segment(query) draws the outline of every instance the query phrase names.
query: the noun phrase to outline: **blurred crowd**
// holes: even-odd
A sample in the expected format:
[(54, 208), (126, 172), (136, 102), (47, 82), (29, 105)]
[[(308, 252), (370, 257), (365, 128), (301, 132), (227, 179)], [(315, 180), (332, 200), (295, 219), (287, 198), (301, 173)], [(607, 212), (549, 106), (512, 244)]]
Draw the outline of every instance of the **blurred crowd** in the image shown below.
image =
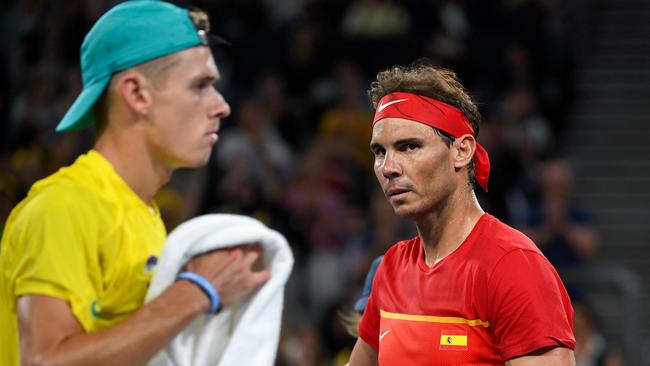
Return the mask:
[[(182, 221), (205, 212), (227, 212), (251, 215), (283, 233), (291, 243), (297, 262), (287, 289), (286, 310), (278, 365), (343, 365), (354, 342), (339, 321), (339, 313), (352, 308), (371, 260), (397, 241), (415, 235), (414, 225), (396, 218), (374, 179), (369, 142), (373, 112), (365, 92), (379, 70), (395, 65), (404, 65), (419, 60), (454, 69), (478, 103), (484, 118), (478, 139), (489, 152), (492, 164), (489, 193), (477, 192), (483, 208), (503, 221), (523, 230), (532, 237), (556, 267), (581, 268), (597, 250), (598, 235), (588, 210), (572, 199), (572, 175), (570, 165), (562, 156), (563, 138), (574, 98), (572, 76), (579, 61), (575, 33), (580, 10), (561, 0), (284, 0), (194, 1), (190, 3), (209, 12), (213, 30), (232, 44), (213, 50), (224, 78), (218, 86), (234, 110), (224, 124), (210, 164), (201, 170), (180, 171), (157, 198), (169, 231)], [(53, 130), (80, 90), (79, 46), (93, 22), (116, 1), (94, 0), (63, 2), (48, 0), (8, 0), (0, 5), (0, 200), (0, 226), (4, 223), (12, 207), (24, 197), (31, 183), (61, 168), (93, 145), (93, 131), (57, 134)], [(577, 305), (576, 328), (578, 365), (621, 365), (597, 330), (587, 302)], [(570, 289), (575, 299), (582, 299), (581, 289)]]

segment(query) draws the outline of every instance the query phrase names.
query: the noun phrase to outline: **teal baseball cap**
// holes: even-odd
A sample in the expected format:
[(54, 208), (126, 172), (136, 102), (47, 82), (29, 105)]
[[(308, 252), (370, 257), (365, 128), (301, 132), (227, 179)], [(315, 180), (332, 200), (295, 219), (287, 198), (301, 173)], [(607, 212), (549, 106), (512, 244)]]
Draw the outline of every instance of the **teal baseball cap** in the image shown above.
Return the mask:
[(86, 36), (81, 47), (81, 68), (83, 89), (56, 128), (57, 132), (78, 130), (93, 125), (95, 121), (93, 107), (107, 86), (113, 74), (159, 57), (201, 45), (208, 46), (207, 29), (195, 26), (188, 10), (159, 0), (135, 0), (122, 3), (112, 8), (97, 21)]

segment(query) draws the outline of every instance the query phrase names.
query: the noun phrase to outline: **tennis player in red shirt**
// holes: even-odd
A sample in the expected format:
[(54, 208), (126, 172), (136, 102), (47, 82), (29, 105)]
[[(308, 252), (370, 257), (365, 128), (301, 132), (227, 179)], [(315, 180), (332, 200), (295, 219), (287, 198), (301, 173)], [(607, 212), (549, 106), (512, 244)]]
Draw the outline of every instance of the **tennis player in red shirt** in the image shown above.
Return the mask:
[(574, 365), (573, 310), (565, 288), (555, 270), (530, 239), (482, 210), (474, 193), (475, 182), (486, 192), (490, 166), (487, 152), (476, 140), (479, 130), (480, 114), (453, 72), (424, 65), (406, 68), (396, 67), (379, 73), (368, 92), (376, 112), (373, 122), (371, 149), (375, 157), (374, 170), (381, 187), (397, 215), (417, 223), (418, 234), (415, 238), (397, 243), (388, 250), (377, 272), (369, 299), (359, 327), (359, 338), (350, 358), (350, 366), (377, 365), (462, 365), (553, 366)]

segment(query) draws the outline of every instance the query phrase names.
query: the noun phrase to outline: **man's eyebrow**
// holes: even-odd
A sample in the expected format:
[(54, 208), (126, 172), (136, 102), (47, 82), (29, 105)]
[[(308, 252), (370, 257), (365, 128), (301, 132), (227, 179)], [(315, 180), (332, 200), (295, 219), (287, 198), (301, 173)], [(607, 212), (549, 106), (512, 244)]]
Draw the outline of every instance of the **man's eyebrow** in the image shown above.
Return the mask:
[(194, 80), (197, 83), (214, 83), (220, 80), (221, 79), (220, 75), (216, 74), (204, 74), (196, 77)]
[[(390, 145), (395, 146), (399, 146), (409, 144), (421, 144), (423, 140), (422, 139), (417, 137), (412, 137), (414, 138), (408, 138), (400, 139), (391, 143)], [(385, 146), (376, 142), (374, 142), (370, 144), (370, 150), (373, 151), (378, 148), (381, 148)]]
[(422, 143), (422, 139), (420, 138), (415, 137), (413, 138), (407, 138), (398, 140), (393, 143), (394, 146), (396, 146), (408, 144), (418, 144)]

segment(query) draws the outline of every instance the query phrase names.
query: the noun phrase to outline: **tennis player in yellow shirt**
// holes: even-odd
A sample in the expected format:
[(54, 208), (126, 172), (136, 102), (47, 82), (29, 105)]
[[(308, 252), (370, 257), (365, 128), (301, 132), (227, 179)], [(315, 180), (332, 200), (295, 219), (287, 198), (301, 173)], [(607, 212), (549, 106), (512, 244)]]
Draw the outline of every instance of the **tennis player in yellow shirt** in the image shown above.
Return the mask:
[(198, 314), (214, 312), (251, 293), (269, 278), (268, 270), (254, 271), (250, 268), (260, 253), (238, 249), (212, 252), (190, 260), (183, 275), (157, 299), (143, 305), (146, 290), (166, 236), (166, 231), (153, 197), (177, 167), (199, 167), (206, 163), (218, 138), (220, 119), (229, 115), (230, 107), (213, 85), (220, 76), (207, 43), (209, 25), (205, 13), (186, 10), (160, 1), (140, 0), (121, 3), (102, 16), (87, 35), (81, 49), (83, 90), (58, 126), (58, 132), (96, 126), (98, 136), (94, 148), (67, 167), (33, 185), (27, 197), (14, 208), (6, 224), (0, 248), (0, 365), (142, 365), (160, 350)]

